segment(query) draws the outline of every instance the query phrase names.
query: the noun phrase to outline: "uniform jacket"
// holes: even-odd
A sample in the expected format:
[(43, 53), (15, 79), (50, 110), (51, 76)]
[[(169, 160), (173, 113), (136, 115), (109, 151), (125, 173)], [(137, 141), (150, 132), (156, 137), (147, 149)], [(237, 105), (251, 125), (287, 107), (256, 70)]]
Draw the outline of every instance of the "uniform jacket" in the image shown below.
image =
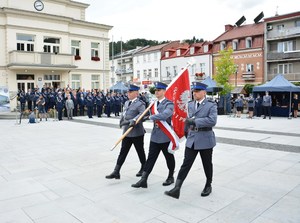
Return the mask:
[[(195, 117), (195, 127), (200, 128), (207, 127), (211, 127), (211, 128), (215, 126), (217, 122), (217, 105), (215, 102), (204, 99), (204, 100), (196, 110), (195, 101), (189, 102), (188, 107), (188, 117), (190, 118)], [(208, 131), (198, 131), (192, 130), (189, 125), (188, 127), (186, 124), (185, 128), (188, 132), (188, 134), (186, 142), (186, 147), (191, 148), (193, 148), (192, 147), (194, 143), (194, 149), (196, 150), (200, 150), (213, 148), (216, 144), (215, 134), (212, 130)]]
[[(133, 120), (131, 119), (137, 120), (144, 111), (145, 109), (145, 105), (141, 100), (137, 99), (136, 100), (132, 102), (130, 106), (128, 106), (130, 101), (126, 101), (123, 110), (123, 114), (122, 112), (121, 117), (120, 121), (122, 121), (124, 119), (126, 121)], [(134, 126), (134, 127), (126, 137), (135, 137), (144, 135), (145, 131), (145, 130), (143, 126), (143, 122), (141, 120), (139, 123)], [(124, 133), (128, 130), (129, 126), (129, 124), (123, 126), (123, 133)]]
[(65, 105), (67, 109), (67, 110), (74, 109), (74, 103), (72, 99), (68, 99), (65, 101)]
[(169, 137), (155, 124), (156, 119), (157, 120), (165, 121), (169, 124), (171, 124), (171, 120), (174, 110), (174, 103), (171, 101), (167, 99), (165, 99), (158, 105), (157, 110), (159, 114), (151, 114), (150, 119), (154, 121), (154, 126), (151, 134), (151, 138), (150, 141), (157, 143), (163, 143), (170, 142), (170, 141)]
[(272, 104), (272, 100), (270, 95), (265, 95), (264, 97), (263, 95), (263, 100), (262, 105), (265, 106), (271, 106)]

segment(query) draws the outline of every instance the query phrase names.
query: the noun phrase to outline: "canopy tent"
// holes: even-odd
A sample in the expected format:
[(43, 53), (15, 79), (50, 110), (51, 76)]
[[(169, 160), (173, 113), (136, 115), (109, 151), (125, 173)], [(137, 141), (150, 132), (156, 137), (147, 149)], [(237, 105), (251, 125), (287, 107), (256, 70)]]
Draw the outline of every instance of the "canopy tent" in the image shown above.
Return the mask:
[(128, 91), (128, 87), (126, 87), (124, 83), (121, 81), (118, 82), (110, 88), (111, 91), (118, 92), (122, 92), (120, 93), (126, 92)]
[(284, 77), (282, 74), (279, 74), (270, 81), (264, 84), (259, 86), (255, 86), (253, 89), (253, 92), (262, 92), (266, 91), (275, 92), (300, 92), (300, 87), (296, 86), (290, 82), (286, 79)]
[(206, 79), (201, 82), (202, 83), (207, 85), (207, 92), (218, 92), (222, 90), (222, 87), (218, 87), (215, 81), (210, 78), (212, 77), (208, 76)]
[(266, 91), (273, 92), (289, 92), (290, 94), (290, 102), (288, 108), (289, 106), (289, 115), (288, 115), (290, 118), (291, 110), (291, 106), (292, 92), (300, 92), (300, 87), (296, 86), (287, 80), (282, 74), (279, 74), (270, 81), (264, 84), (259, 86), (255, 86), (253, 89), (253, 92), (262, 92)]

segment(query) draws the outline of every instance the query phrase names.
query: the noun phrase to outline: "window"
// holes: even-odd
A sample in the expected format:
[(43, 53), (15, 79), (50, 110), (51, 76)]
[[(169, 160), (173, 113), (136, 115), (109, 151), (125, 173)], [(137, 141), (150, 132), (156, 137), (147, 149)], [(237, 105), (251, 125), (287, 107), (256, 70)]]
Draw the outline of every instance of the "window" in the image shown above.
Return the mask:
[(296, 49), (296, 42), (295, 40), (293, 41), (288, 41), (282, 42), (278, 42), (277, 49), (278, 52), (284, 52), (295, 51)]
[(204, 53), (207, 53), (209, 49), (209, 45), (205, 45), (204, 48)]
[(169, 56), (169, 52), (166, 52), (165, 55), (166, 58), (170, 57)]
[(91, 44), (91, 60), (98, 61), (100, 61), (99, 54), (99, 43), (93, 42)]
[(200, 73), (205, 73), (205, 63), (200, 63)]
[(233, 40), (232, 45), (233, 50), (238, 50), (238, 40)]
[(176, 54), (177, 56), (181, 56), (180, 55), (181, 50), (179, 49), (177, 49)]
[(146, 62), (146, 55), (143, 55), (143, 62)]
[(136, 63), (139, 63), (139, 56), (137, 56), (136, 59)]
[(158, 68), (155, 68), (155, 77), (158, 77)]
[(147, 78), (147, 70), (145, 70), (147, 69), (143, 70), (143, 77), (144, 79)]
[(91, 85), (92, 89), (100, 89), (100, 75), (91, 75)]
[(284, 28), (284, 24), (281, 24), (276, 26), (277, 30), (282, 31)]
[(140, 79), (140, 70), (137, 70), (137, 78)]
[(44, 37), (44, 52), (51, 53), (57, 53), (55, 54), (59, 53), (60, 45), (60, 40), (59, 38), (49, 37)]
[(148, 78), (151, 78), (152, 76), (152, 69), (148, 69)]
[(75, 60), (77, 60), (81, 59), (80, 54), (80, 41), (74, 40), (72, 40), (71, 43), (71, 51), (72, 55), (76, 56), (75, 57)]
[(254, 70), (254, 65), (252, 64), (247, 64), (246, 67), (247, 71), (246, 69), (246, 72), (253, 72)]
[(44, 75), (44, 80), (47, 81), (47, 80), (50, 81), (48, 80), (53, 81), (60, 81), (61, 77), (60, 79), (60, 75)]
[(225, 50), (226, 46), (226, 42), (224, 41), (220, 43), (220, 50)]
[(173, 66), (174, 73), (174, 77), (177, 76), (178, 72), (177, 74), (177, 66)]
[(81, 75), (79, 74), (72, 74), (71, 78), (73, 79), (71, 81), (72, 85), (72, 89), (78, 89), (80, 87), (81, 79)]
[(195, 52), (195, 49), (196, 48), (192, 47), (190, 49), (190, 53), (192, 56)]
[(170, 77), (171, 75), (170, 71), (170, 67), (166, 67), (166, 71), (167, 77)]
[(285, 63), (287, 64), (278, 64), (278, 73), (281, 74), (286, 74), (293, 73), (293, 64)]
[(154, 61), (157, 61), (158, 59), (158, 53), (154, 53)]
[(146, 55), (148, 56), (148, 62), (152, 61), (151, 60), (151, 54)]
[(300, 20), (296, 20), (295, 23), (295, 27), (300, 27)]
[(26, 34), (17, 34), (17, 50), (20, 51), (32, 51), (30, 52), (34, 51), (34, 46), (35, 36)]
[(250, 37), (246, 38), (246, 48), (252, 48), (252, 39), (253, 38)]

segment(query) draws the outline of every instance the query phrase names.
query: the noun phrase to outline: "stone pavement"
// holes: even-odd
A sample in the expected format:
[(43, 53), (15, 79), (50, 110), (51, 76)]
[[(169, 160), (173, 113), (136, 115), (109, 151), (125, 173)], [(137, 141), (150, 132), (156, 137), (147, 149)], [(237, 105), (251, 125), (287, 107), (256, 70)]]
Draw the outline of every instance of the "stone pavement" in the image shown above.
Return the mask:
[[(112, 151), (110, 150), (121, 134), (117, 118), (96, 118), (90, 119), (86, 117), (76, 118), (71, 121), (45, 121), (35, 124), (28, 124), (24, 119), (20, 125), (14, 120), (0, 120), (0, 222), (33, 223), (78, 223), (97, 223), (101, 222), (116, 223), (122, 222), (138, 223), (142, 222), (153, 223), (163, 222), (178, 223), (189, 222), (214, 223), (218, 222), (231, 223), (300, 223), (300, 119), (274, 118), (264, 120), (260, 118), (250, 119), (219, 116), (215, 131), (218, 143), (214, 150), (214, 170), (213, 191), (211, 195), (205, 198), (200, 196), (205, 180), (201, 160), (197, 158), (182, 188), (179, 200), (164, 195), (164, 191), (172, 189), (173, 185), (165, 187), (161, 185), (168, 173), (164, 158), (161, 154), (148, 180), (148, 189), (131, 188), (131, 184), (139, 180), (135, 175), (140, 166), (135, 150), (131, 150), (121, 171), (121, 180), (109, 180), (104, 177), (113, 170), (119, 151), (119, 147)], [(176, 154), (176, 176), (183, 159), (184, 140)], [(152, 123), (146, 121), (145, 151), (148, 152), (149, 139)]]

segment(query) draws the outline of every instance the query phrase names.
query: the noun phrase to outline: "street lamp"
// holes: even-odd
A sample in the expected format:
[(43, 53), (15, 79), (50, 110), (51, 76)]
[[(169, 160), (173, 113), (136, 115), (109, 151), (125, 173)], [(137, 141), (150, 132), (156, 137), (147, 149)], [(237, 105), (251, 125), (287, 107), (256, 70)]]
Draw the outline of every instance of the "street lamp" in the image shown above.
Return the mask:
[(236, 63), (235, 66), (235, 87), (237, 87), (237, 79), (238, 69), (239, 67)]

